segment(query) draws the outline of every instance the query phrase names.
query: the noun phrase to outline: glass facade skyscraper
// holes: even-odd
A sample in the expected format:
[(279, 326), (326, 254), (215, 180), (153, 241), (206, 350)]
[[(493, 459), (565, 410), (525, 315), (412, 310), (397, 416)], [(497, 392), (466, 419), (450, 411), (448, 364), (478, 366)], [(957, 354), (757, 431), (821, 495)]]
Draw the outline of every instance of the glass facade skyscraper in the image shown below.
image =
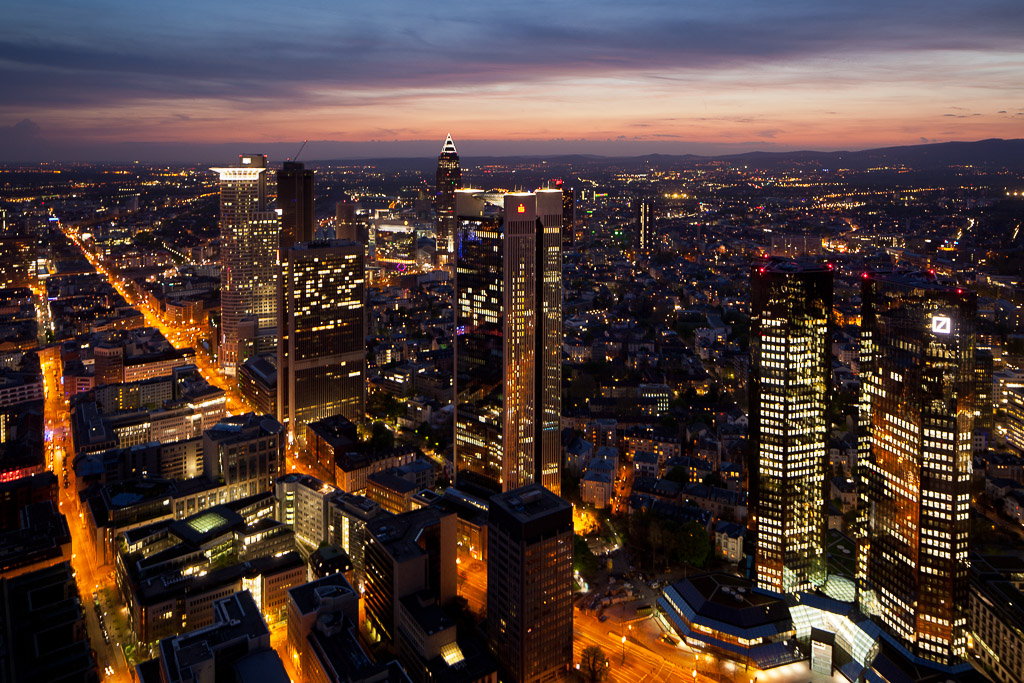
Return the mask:
[(561, 245), (562, 201), (561, 190), (541, 190), (531, 193), (488, 193), (460, 189), (455, 203), (460, 226), (456, 233), (455, 458), (458, 485), (491, 492), (507, 491), (536, 481), (556, 493), (560, 490), (561, 340)]
[(363, 245), (346, 240), (324, 240), (297, 244), (282, 253), (282, 302), (278, 333), (278, 411), (290, 434), (301, 444), (305, 444), (305, 424), (339, 414), (354, 422), (362, 421), (365, 410), (365, 282)]
[(965, 655), (967, 644), (968, 565), (975, 380), (974, 362), (976, 294), (938, 283), (933, 276), (901, 273), (865, 273), (862, 283), (862, 325), (861, 358), (863, 446), (858, 463), (859, 485), (858, 552), (857, 575), (860, 607), (914, 654), (944, 664), (953, 664)]
[(784, 260), (766, 260), (751, 266), (751, 324), (750, 427), (751, 455), (750, 480), (751, 528), (756, 537), (755, 570), (758, 587), (788, 594), (823, 585), (827, 577), (825, 540), (827, 521), (826, 471), (827, 467), (827, 410), (831, 387), (831, 361), (829, 324), (833, 295), (833, 273), (830, 266)]
[(277, 314), (276, 274), (278, 253), (279, 225), (277, 211), (267, 210), (266, 189), (266, 155), (240, 155), (238, 166), (213, 168), (220, 178), (221, 294), (222, 321), (218, 360), (225, 373), (233, 376), (239, 366), (251, 352), (265, 350), (257, 347), (247, 349), (242, 342), (239, 327), (244, 319), (251, 319), (254, 324), (257, 339), (263, 338), (267, 349), (272, 348)]

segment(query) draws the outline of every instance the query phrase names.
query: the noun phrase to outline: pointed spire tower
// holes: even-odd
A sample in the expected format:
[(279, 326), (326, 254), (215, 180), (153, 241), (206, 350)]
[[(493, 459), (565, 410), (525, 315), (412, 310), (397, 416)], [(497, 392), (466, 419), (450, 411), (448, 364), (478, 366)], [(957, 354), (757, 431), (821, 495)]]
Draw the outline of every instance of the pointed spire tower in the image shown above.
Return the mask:
[(437, 267), (448, 268), (452, 260), (457, 219), (455, 215), (455, 192), (461, 185), (461, 170), (457, 150), (450, 134), (448, 134), (438, 159), (434, 205), (436, 217), (435, 230)]
[(455, 155), (457, 160), (457, 151), (452, 138), (450, 134), (448, 134), (445, 142), (442, 149), (441, 154), (443, 156), (447, 154)]

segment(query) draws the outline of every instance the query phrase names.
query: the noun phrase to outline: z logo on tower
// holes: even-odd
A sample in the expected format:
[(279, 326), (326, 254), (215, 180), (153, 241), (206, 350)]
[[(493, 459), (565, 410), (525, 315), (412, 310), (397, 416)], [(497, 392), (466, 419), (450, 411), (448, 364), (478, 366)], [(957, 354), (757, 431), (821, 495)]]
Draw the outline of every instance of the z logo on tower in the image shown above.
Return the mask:
[(937, 316), (932, 317), (932, 332), (939, 334), (949, 334), (951, 331), (951, 320), (949, 317)]

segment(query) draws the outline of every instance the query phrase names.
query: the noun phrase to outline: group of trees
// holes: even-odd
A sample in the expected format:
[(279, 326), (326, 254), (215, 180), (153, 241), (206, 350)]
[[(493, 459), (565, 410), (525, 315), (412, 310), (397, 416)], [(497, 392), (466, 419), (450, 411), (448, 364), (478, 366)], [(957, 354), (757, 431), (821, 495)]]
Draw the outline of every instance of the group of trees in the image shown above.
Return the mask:
[(600, 562), (598, 558), (590, 549), (585, 539), (577, 533), (574, 537), (574, 570), (578, 571), (582, 577), (589, 582), (593, 580), (600, 568)]
[(695, 567), (703, 567), (711, 554), (712, 549), (710, 537), (704, 526), (696, 522), (681, 523), (677, 521), (660, 517), (649, 511), (639, 510), (629, 516), (627, 530), (627, 539), (632, 557), (636, 558), (640, 565), (648, 569), (655, 570), (686, 564)]

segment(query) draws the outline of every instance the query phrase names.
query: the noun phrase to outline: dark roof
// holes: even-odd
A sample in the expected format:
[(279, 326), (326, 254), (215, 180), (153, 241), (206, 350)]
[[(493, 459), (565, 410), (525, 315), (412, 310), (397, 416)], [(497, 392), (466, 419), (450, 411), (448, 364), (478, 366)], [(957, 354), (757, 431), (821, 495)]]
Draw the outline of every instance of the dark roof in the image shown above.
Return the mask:
[(354, 600), (358, 599), (352, 586), (343, 574), (337, 573), (289, 589), (288, 594), (298, 610), (300, 614), (307, 614), (316, 611), (318, 602), (317, 595), (331, 594), (336, 595), (351, 595)]
[(760, 592), (752, 582), (725, 573), (711, 572), (690, 577), (674, 584), (675, 589), (700, 616), (744, 629), (750, 629), (779, 622), (787, 622), (791, 620), (789, 608), (783, 599)]

